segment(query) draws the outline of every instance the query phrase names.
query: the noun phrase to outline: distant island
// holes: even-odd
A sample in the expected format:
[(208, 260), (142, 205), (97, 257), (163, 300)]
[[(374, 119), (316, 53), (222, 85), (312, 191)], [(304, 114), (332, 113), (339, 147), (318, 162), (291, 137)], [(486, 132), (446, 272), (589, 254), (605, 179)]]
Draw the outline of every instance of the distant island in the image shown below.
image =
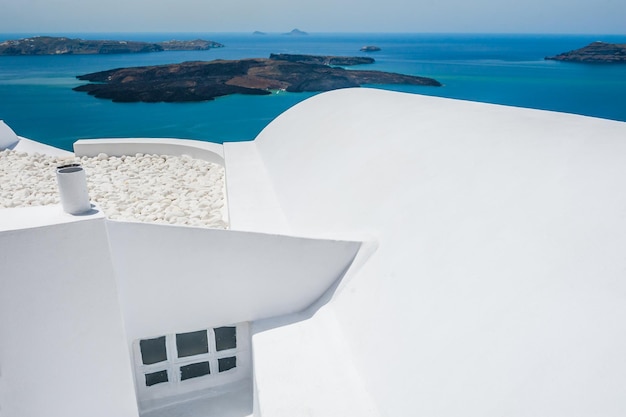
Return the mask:
[(26, 55), (69, 55), (108, 54), (146, 53), (150, 52), (206, 50), (213, 48), (219, 48), (225, 46), (217, 42), (198, 39), (189, 41), (182, 41), (174, 40), (154, 43), (133, 41), (101, 40), (92, 40), (74, 39), (63, 37), (38, 36), (36, 37), (5, 41), (0, 43), (0, 55), (9, 55), (13, 56)]
[(211, 100), (217, 97), (233, 94), (270, 95), (273, 90), (284, 90), (290, 92), (316, 92), (351, 87), (358, 87), (364, 84), (400, 84), (434, 86), (441, 86), (439, 82), (430, 78), (377, 71), (348, 70), (338, 67), (333, 67), (321, 62), (342, 62), (347, 66), (351, 62), (361, 62), (362, 57), (342, 57), (272, 54), (270, 58), (256, 58), (237, 60), (219, 60), (199, 62), (186, 62), (178, 64), (115, 69), (82, 75), (77, 78), (91, 83), (75, 87), (74, 91), (85, 92), (98, 98), (110, 99), (116, 102), (186, 102)]
[(261, 31), (255, 31), (254, 30), (253, 35), (266, 35), (266, 33)]
[(367, 64), (371, 64), (375, 62), (374, 58), (364, 57), (355, 57), (333, 56), (299, 55), (301, 54), (270, 54), (270, 59), (311, 64), (331, 65), (342, 66), (349, 66)]
[(567, 52), (554, 56), (544, 58), (547, 60), (551, 60), (586, 63), (626, 63), (626, 44), (614, 44), (597, 41), (579, 49)]
[(364, 46), (360, 48), (360, 51), (365, 52), (374, 52), (381, 51), (381, 48), (377, 46), (370, 45), (368, 46)]
[(287, 33), (284, 33), (284, 35), (296, 35), (294, 36), (308, 35), (308, 33), (300, 30), (296, 28), (291, 31)]

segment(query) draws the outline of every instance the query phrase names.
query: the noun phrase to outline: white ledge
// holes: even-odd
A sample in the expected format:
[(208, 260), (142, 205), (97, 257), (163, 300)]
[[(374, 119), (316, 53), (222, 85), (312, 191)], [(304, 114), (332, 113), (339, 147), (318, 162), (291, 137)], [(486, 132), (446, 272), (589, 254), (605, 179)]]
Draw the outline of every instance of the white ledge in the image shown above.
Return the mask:
[(80, 221), (104, 218), (104, 214), (95, 205), (92, 210), (82, 215), (72, 215), (64, 212), (60, 204), (54, 205), (14, 208), (4, 208), (0, 209), (0, 231), (6, 231), (26, 229)]
[(13, 145), (8, 148), (18, 152), (25, 152), (29, 154), (37, 153), (50, 156), (61, 157), (73, 157), (73, 152), (67, 151), (48, 145), (41, 143), (23, 137), (19, 137), (19, 141)]
[(74, 143), (74, 151), (77, 156), (83, 156), (94, 157), (101, 153), (105, 153), (110, 156), (134, 155), (138, 153), (147, 154), (155, 154), (179, 156), (186, 155), (195, 158), (219, 164), (223, 166), (224, 162), (223, 146), (221, 144), (185, 139), (163, 138), (102, 138), (100, 139), (83, 139), (79, 140)]

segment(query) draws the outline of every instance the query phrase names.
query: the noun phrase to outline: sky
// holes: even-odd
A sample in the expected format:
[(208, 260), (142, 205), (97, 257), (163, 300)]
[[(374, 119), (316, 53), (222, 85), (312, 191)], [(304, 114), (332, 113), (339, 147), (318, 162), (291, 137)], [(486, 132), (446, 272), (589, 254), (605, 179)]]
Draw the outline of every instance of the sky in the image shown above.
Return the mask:
[(369, 32), (456, 33), (537, 33), (626, 34), (626, 0), (356, 0), (105, 0), (0, 0), (0, 32), (34, 34), (102, 32), (252, 32), (256, 30), (267, 32), (287, 32), (295, 28), (308, 32)]

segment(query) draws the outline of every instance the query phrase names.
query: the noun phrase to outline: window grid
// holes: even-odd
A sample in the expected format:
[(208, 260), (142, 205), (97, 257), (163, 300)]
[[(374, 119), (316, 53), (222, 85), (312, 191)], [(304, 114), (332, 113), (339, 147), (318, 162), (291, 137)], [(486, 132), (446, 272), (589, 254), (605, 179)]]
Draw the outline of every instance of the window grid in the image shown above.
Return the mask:
[[(167, 357), (165, 361), (147, 364), (143, 363), (143, 356), (141, 346), (143, 340), (156, 340), (160, 337), (142, 339), (137, 344), (139, 370), (142, 374), (142, 380), (144, 387), (150, 389), (154, 387), (167, 386), (207, 378), (217, 378), (220, 374), (234, 372), (239, 365), (238, 356), (240, 341), (236, 339), (236, 346), (218, 351), (215, 330), (225, 327), (232, 327), (237, 335), (237, 326), (222, 326), (224, 327), (203, 329), (206, 333), (206, 338), (208, 345), (208, 352), (179, 357), (177, 341), (177, 335), (187, 335), (195, 332), (177, 333), (164, 336)], [(207, 365), (196, 365), (207, 362), (209, 366), (209, 374), (204, 374)], [(184, 355), (185, 349), (181, 349)], [(202, 375), (195, 375), (197, 373)]]

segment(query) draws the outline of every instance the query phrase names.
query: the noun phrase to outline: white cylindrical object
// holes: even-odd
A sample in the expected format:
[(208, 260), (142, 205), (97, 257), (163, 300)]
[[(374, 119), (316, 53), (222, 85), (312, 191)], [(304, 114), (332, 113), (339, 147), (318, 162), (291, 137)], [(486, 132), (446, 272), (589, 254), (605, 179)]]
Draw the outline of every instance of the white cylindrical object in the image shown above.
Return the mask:
[(58, 167), (56, 173), (61, 203), (64, 211), (71, 214), (82, 214), (88, 212), (91, 208), (88, 192), (85, 172), (79, 164), (72, 164)]

